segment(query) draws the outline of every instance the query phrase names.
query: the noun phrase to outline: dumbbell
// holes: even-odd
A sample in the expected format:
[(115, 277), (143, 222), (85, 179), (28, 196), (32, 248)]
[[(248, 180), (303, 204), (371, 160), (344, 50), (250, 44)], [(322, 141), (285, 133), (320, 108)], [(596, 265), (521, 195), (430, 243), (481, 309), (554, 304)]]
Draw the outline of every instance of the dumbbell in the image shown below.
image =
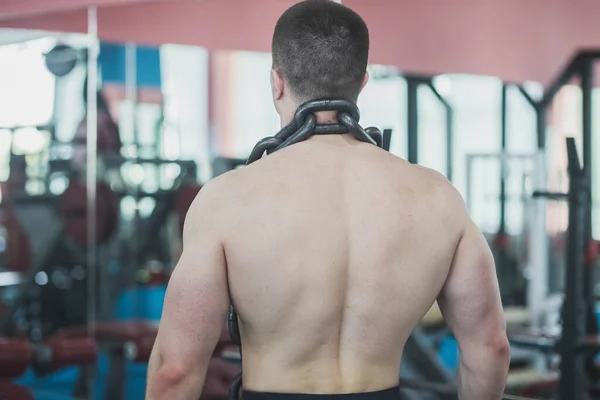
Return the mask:
[(44, 343), (32, 345), (34, 356), (33, 368), (38, 376), (45, 376), (63, 368), (70, 366), (80, 366), (92, 364), (96, 362), (98, 354), (98, 348), (94, 339), (88, 337), (78, 338), (67, 338), (58, 337), (50, 339)]

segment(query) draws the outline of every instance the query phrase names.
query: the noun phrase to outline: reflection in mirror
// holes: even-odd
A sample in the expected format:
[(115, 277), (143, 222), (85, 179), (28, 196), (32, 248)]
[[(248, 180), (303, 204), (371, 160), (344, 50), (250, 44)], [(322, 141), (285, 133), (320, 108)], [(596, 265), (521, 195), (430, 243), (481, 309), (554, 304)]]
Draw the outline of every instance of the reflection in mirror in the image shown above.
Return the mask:
[[(11, 378), (30, 389), (21, 388), (18, 396), (36, 395), (43, 387), (45, 378), (52, 396), (66, 395), (85, 396), (87, 391), (81, 367), (94, 364), (97, 356), (96, 344), (87, 336), (65, 338), (60, 332), (72, 326), (86, 327), (87, 319), (87, 290), (88, 270), (86, 266), (86, 187), (77, 183), (77, 164), (72, 140), (84, 109), (83, 79), (86, 69), (87, 38), (83, 35), (69, 35), (34, 32), (22, 35), (15, 31), (2, 32), (3, 44), (0, 48), (0, 173), (0, 336), (6, 338), (2, 352), (14, 350), (15, 358), (10, 360), (13, 370), (0, 365), (0, 372), (10, 374), (0, 379)], [(57, 384), (56, 376), (63, 373), (68, 375), (69, 386), (64, 388)], [(26, 360), (18, 361), (19, 354), (29, 354)], [(16, 364), (23, 365), (21, 369), (13, 369)], [(19, 346), (23, 353), (19, 353), (15, 346)], [(15, 42), (9, 40), (14, 34)]]
[[(207, 52), (202, 48), (166, 45), (160, 48), (99, 42), (98, 74), (95, 80), (88, 59), (95, 60), (85, 36), (69, 35), (42, 35), (36, 39), (0, 46), (0, 53), (0, 148), (0, 335), (11, 337), (24, 337), (43, 344), (70, 330), (69, 335), (81, 335), (87, 324), (95, 335), (108, 321), (138, 319), (158, 320), (167, 277), (180, 253), (181, 232), (186, 212), (203, 182), (211, 177), (208, 140)], [(85, 394), (91, 389), (79, 367), (94, 358), (90, 351), (108, 344), (98, 338), (90, 343), (85, 335), (77, 340), (82, 352), (79, 359), (58, 361), (56, 365), (36, 364), (32, 374), (15, 373), (20, 382), (35, 389), (47, 382), (37, 378), (38, 372), (54, 376), (55, 370), (77, 364), (69, 378), (69, 394)], [(104, 382), (109, 393), (119, 389), (119, 382)], [(140, 374), (137, 398), (143, 397), (144, 376)]]

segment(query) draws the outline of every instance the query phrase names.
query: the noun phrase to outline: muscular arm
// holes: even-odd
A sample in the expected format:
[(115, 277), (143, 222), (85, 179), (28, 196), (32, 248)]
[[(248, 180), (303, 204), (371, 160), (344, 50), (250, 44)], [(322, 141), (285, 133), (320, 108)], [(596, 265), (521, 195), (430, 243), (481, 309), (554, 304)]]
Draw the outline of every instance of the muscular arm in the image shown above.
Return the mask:
[(151, 400), (187, 400), (198, 399), (201, 395), (210, 359), (218, 340), (224, 323), (229, 302), (225, 258), (219, 235), (219, 228), (215, 219), (216, 207), (213, 194), (207, 185), (196, 199), (187, 214), (183, 236), (183, 252), (169, 282), (157, 338), (151, 355), (149, 364), (146, 399)]
[(438, 299), (439, 306), (446, 322), (454, 334), (459, 346), (461, 355), (459, 370), (459, 380), (458, 393), (461, 400), (500, 400), (504, 390), (510, 359), (510, 352), (506, 332), (506, 327), (492, 254), (484, 237), (475, 225), (469, 219), (456, 252), (448, 279)]

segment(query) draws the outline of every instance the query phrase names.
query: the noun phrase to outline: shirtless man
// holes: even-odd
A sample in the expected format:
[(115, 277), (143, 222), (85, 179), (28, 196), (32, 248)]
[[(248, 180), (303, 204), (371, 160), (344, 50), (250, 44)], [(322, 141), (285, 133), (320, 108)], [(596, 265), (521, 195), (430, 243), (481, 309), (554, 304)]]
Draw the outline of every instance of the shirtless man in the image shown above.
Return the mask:
[[(404, 345), (412, 330), (437, 299), (445, 320), (457, 339), (461, 353), (458, 386), (460, 400), (500, 400), (503, 391), (509, 363), (509, 348), (493, 260), (489, 247), (467, 213), (461, 196), (441, 174), (409, 163), (373, 145), (357, 141), (350, 135), (314, 135), (310, 139), (283, 149), (241, 169), (224, 174), (207, 184), (191, 206), (185, 222), (183, 253), (169, 283), (157, 340), (150, 360), (147, 398), (153, 400), (196, 400), (201, 393), (208, 363), (226, 316), (230, 298), (238, 313), (242, 340), (244, 400), (281, 399), (314, 398), (367, 399), (398, 399), (399, 368)], [(296, 4), (283, 14), (276, 26), (273, 39), (272, 94), (283, 126), (292, 120), (296, 108), (305, 101), (322, 98), (341, 98), (355, 101), (367, 81), (368, 31), (364, 21), (347, 7), (326, 0), (311, 0)], [(318, 123), (330, 123), (337, 117), (333, 112), (317, 113)]]

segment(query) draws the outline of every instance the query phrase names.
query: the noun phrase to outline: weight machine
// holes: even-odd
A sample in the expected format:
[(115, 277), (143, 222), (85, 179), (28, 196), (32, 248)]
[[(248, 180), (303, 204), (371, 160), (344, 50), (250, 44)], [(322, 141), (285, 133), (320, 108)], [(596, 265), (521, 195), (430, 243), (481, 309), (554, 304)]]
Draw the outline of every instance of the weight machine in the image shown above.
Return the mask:
[[(523, 87), (517, 87), (536, 112), (537, 118), (537, 136), (539, 165), (547, 165), (544, 151), (546, 146), (547, 112), (549, 106), (560, 89), (574, 77), (579, 78), (582, 96), (582, 165), (573, 138), (567, 139), (567, 146), (569, 181), (569, 193), (550, 193), (545, 190), (546, 179), (544, 167), (538, 181), (543, 182), (545, 186), (535, 188), (533, 196), (539, 214), (541, 234), (537, 236), (537, 242), (532, 241), (531, 246), (546, 251), (538, 253), (540, 262), (545, 259), (547, 265), (547, 239), (545, 229), (545, 206), (547, 201), (567, 201), (569, 208), (564, 296), (562, 312), (562, 331), (560, 337), (519, 336), (511, 337), (511, 342), (517, 345), (528, 346), (548, 352), (554, 352), (560, 355), (560, 377), (553, 387), (557, 392), (557, 398), (561, 400), (580, 399), (587, 399), (598, 396), (598, 372), (594, 362), (594, 357), (600, 350), (598, 335), (598, 325), (594, 310), (595, 300), (593, 289), (595, 282), (593, 271), (593, 258), (589, 252), (592, 242), (592, 144), (592, 98), (594, 61), (600, 58), (600, 51), (582, 51), (571, 60), (554, 83), (547, 90), (542, 99), (535, 101)], [(542, 289), (548, 285), (548, 274), (543, 274), (534, 278), (541, 281), (537, 295), (546, 295)]]

